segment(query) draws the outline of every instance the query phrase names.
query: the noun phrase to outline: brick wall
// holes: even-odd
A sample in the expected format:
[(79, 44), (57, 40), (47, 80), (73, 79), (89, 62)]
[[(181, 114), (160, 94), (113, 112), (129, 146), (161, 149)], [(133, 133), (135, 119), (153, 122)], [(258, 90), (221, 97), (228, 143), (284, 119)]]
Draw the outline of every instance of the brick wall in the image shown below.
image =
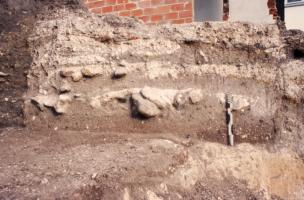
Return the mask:
[(224, 21), (228, 21), (229, 17), (229, 0), (223, 0), (223, 19)]
[(122, 16), (135, 17), (140, 19), (147, 23), (152, 24), (171, 23), (175, 24), (188, 23), (193, 21), (193, 15), (192, 0), (84, 0), (85, 3), (89, 10), (95, 13), (100, 14), (110, 13), (115, 14)]
[(275, 20), (278, 16), (278, 11), (276, 5), (276, 0), (268, 0), (267, 4), (269, 9), (269, 14), (274, 16), (273, 17)]

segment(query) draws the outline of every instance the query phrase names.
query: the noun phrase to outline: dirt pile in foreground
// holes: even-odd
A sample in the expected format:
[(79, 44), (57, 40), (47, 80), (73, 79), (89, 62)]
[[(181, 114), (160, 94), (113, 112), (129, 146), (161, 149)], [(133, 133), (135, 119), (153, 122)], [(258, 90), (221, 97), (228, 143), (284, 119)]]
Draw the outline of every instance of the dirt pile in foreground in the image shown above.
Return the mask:
[[(10, 71), (6, 67), (0, 80), (5, 79), (7, 92), (1, 93), (6, 103), (0, 102), (2, 106), (11, 103), (16, 109), (1, 106), (2, 117), (7, 125), (15, 123), (12, 116), (17, 111), (25, 114), (18, 117), (20, 124), (24, 120), (25, 130), (4, 130), (0, 136), (1, 148), (0, 198), (17, 198), (122, 199), (274, 199), (300, 199), (304, 195), (303, 132), (303, 66), (301, 42), (293, 46), (301, 37), (283, 36), (276, 25), (261, 25), (245, 23), (198, 23), (179, 25), (148, 26), (134, 19), (111, 16), (98, 16), (88, 13), (74, 4), (65, 8), (43, 7), (46, 12), (36, 11), (37, 15), (25, 19), (31, 19), (20, 44), (26, 43), (23, 54), (6, 53), (2, 58), (8, 59), (7, 63), (18, 61), (26, 63), (20, 71)], [(233, 97), (234, 130), (237, 147), (227, 147), (227, 128), (225, 98), (227, 94)], [(14, 37), (6, 42), (11, 52), (18, 47), (18, 41), (12, 42), (19, 32), (17, 28)], [(21, 104), (15, 104), (9, 96), (11, 91), (19, 91), (13, 95)], [(22, 89), (12, 89), (17, 80), (22, 82)], [(13, 34), (7, 30), (1, 35), (2, 39)], [(28, 69), (27, 80), (20, 73)], [(14, 60), (9, 55), (20, 56)]]
[(73, 132), (30, 132), (11, 130), (1, 134), (1, 151), (0, 196), (7, 199), (30, 199), (34, 198), (47, 199), (59, 198), (68, 199), (146, 199), (150, 200), (167, 199), (275, 199), (301, 199), (303, 195), (304, 165), (294, 152), (287, 149), (282, 149), (278, 151), (270, 151), (261, 146), (246, 144), (241, 144), (232, 148), (224, 145), (199, 141), (194, 138), (178, 137), (173, 134), (136, 135), (127, 133), (117, 134), (113, 133)]

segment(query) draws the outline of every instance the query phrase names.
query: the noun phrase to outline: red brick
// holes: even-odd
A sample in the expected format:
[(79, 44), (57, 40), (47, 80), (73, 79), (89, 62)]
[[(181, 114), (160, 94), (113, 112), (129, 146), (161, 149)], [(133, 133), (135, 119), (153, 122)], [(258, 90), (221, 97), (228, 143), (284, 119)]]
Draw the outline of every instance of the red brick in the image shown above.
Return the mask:
[(149, 0), (145, 1), (140, 1), (139, 3), (139, 7), (142, 8), (146, 8), (151, 7), (151, 1)]
[(162, 14), (170, 12), (171, 6), (169, 5), (164, 5), (166, 6), (161, 6), (154, 9), (153, 14)]
[(178, 2), (175, 0), (165, 0), (165, 4), (172, 4)]
[(138, 10), (133, 10), (131, 13), (132, 16), (139, 16), (143, 15), (143, 10), (141, 9), (136, 9)]
[(144, 22), (148, 22), (150, 18), (149, 16), (142, 16), (138, 18)]
[(178, 17), (178, 13), (170, 13), (165, 15), (165, 20), (171, 20), (179, 18)]
[(93, 8), (95, 9), (91, 9), (91, 12), (98, 14), (101, 14), (101, 10), (103, 9), (100, 8)]
[(154, 13), (154, 9), (152, 8), (148, 8), (144, 9), (144, 14), (147, 15), (152, 15)]
[(161, 21), (163, 19), (163, 15), (153, 15), (152, 17), (151, 15), (151, 20), (152, 22)]
[(91, 8), (95, 8), (102, 7), (104, 5), (104, 1), (96, 1), (98, 2), (94, 2), (88, 3), (86, 4), (89, 9)]
[(164, 2), (163, 1), (163, 0), (151, 0), (151, 4), (154, 5), (159, 5)]
[(179, 17), (182, 18), (187, 18), (192, 17), (192, 11), (182, 11), (179, 13)]
[(171, 21), (172, 24), (181, 24), (185, 22), (184, 19), (179, 19)]
[(184, 4), (173, 4), (175, 5), (171, 5), (171, 10), (174, 11), (179, 11), (184, 10)]
[(128, 3), (128, 0), (117, 0), (118, 5), (119, 4), (124, 3)]
[(185, 21), (185, 23), (189, 23), (193, 22), (193, 18), (186, 18)]
[(113, 10), (113, 6), (107, 6), (102, 8), (102, 13), (106, 13), (114, 11)]
[(129, 3), (125, 5), (125, 6), (127, 10), (131, 10), (136, 8), (136, 4), (134, 3)]
[(192, 3), (186, 3), (185, 6), (185, 10), (192, 10), (193, 8), (192, 7)]
[(125, 9), (125, 5), (123, 4), (118, 4), (120, 5), (115, 5), (114, 7), (114, 11), (120, 11)]
[(119, 15), (119, 16), (123, 16), (128, 17), (131, 15), (130, 11), (122, 11), (124, 12), (120, 12)]
[(116, 4), (116, 0), (106, 0), (106, 5), (112, 5)]

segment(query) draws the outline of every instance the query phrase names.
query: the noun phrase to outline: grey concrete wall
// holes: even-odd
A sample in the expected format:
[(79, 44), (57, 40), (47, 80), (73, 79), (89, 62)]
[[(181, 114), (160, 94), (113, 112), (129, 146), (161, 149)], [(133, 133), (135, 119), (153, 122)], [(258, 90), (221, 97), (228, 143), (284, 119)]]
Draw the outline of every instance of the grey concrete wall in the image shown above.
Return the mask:
[(223, 0), (194, 0), (194, 15), (195, 21), (221, 21), (223, 17)]

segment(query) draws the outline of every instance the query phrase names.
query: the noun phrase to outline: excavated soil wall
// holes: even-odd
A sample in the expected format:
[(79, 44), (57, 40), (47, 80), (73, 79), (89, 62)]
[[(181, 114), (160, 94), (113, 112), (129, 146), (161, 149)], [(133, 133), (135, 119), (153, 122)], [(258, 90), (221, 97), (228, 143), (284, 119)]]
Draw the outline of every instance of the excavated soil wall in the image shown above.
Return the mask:
[[(24, 125), (33, 129), (74, 130), (108, 131), (138, 133), (160, 133), (173, 132), (177, 134), (194, 135), (199, 138), (226, 143), (227, 122), (225, 97), (228, 93), (234, 100), (234, 130), (237, 142), (261, 143), (272, 141), (278, 136), (288, 139), (283, 132), (290, 115), (295, 115), (296, 123), (302, 123), (303, 115), (297, 111), (301, 109), (302, 95), (302, 60), (289, 60), (288, 57), (298, 58), (302, 50), (302, 34), (295, 31), (285, 34), (275, 25), (261, 25), (246, 23), (196, 23), (184, 25), (172, 25), (148, 26), (134, 19), (111, 16), (99, 16), (89, 13), (76, 1), (53, 2), (41, 1), (34, 5), (30, 0), (19, 4), (13, 1), (3, 1), (2, 5), (14, 15), (18, 12), (24, 14), (25, 30), (11, 27), (11, 31), (4, 29), (3, 40), (7, 41), (7, 54), (2, 54), (2, 58), (7, 60), (2, 71), (6, 74), (0, 80), (5, 83), (2, 87), (1, 100), (1, 126)], [(292, 140), (297, 140), (301, 132), (298, 128), (296, 134), (291, 131)], [(20, 52), (20, 59), (16, 57), (19, 53), (11, 54), (12, 51)], [(11, 39), (5, 39), (9, 33), (13, 33)], [(24, 36), (17, 40), (16, 34)], [(21, 17), (13, 19), (18, 21)]]
[(286, 59), (284, 44), (276, 25), (260, 25), (245, 23), (196, 23), (185, 25), (148, 26), (134, 19), (111, 16), (98, 16), (83, 12), (71, 12), (67, 10), (53, 13), (49, 18), (38, 21), (29, 41), (32, 50), (33, 62), (28, 78), (29, 86), (26, 103), (27, 125), (35, 129), (48, 128), (54, 129), (91, 130), (139, 132), (149, 133), (170, 132), (193, 135), (226, 143), (226, 117), (225, 96), (228, 94), (233, 97), (235, 120), (234, 126), (238, 141), (265, 142), (273, 140), (276, 134), (276, 120), (281, 107), (284, 89), (281, 65)]
[[(75, 0), (57, 1), (40, 0), (42, 4), (23, 17), (14, 20), (31, 20), (17, 26), (7, 26), (0, 39), (6, 43), (0, 50), (5, 52), (0, 59), (2, 73), (0, 79), (7, 83), (0, 85), (0, 96), (6, 103), (0, 102), (1, 126), (9, 126), (20, 122), (26, 125), (25, 129), (0, 129), (0, 169), (0, 199), (35, 199), (39, 198), (80, 199), (220, 199), (302, 199), (303, 195), (304, 121), (303, 108), (304, 69), (301, 54), (303, 50), (302, 32), (292, 31), (286, 33), (275, 24), (263, 25), (244, 23), (196, 23), (185, 25), (148, 26), (134, 19), (111, 16), (99, 16), (86, 12)], [(231, 97), (233, 105), (235, 147), (218, 144), (227, 142), (226, 96)], [(25, 11), (29, 0), (17, 5), (17, 1), (6, 0), (7, 6)], [(8, 70), (15, 62), (21, 64), (20, 70)], [(23, 113), (15, 122), (11, 116), (19, 111)], [(9, 94), (20, 101), (15, 105), (11, 97), (5, 100)], [(7, 103), (12, 103), (16, 109), (7, 108)], [(0, 20), (0, 28), (5, 23)]]

